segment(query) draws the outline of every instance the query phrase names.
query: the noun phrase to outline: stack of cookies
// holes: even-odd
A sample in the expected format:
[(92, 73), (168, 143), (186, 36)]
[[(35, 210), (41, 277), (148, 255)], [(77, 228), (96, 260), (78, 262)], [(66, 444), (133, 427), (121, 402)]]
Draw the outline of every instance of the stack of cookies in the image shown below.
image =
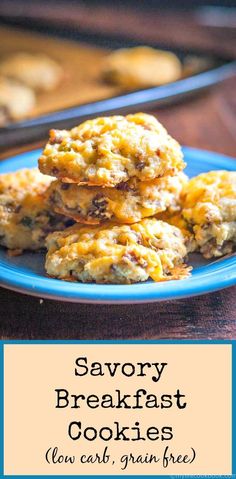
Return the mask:
[(47, 144), (39, 160), (40, 173), (56, 177), (47, 190), (47, 201), (52, 211), (75, 220), (75, 225), (61, 232), (56, 232), (48, 236), (47, 242), (48, 252), (46, 262), (47, 273), (51, 276), (72, 281), (107, 283), (130, 283), (147, 280), (150, 276), (155, 282), (186, 277), (190, 273), (183, 262), (187, 253), (183, 234), (179, 228), (157, 219), (156, 215), (167, 210), (173, 212), (178, 208), (181, 191), (187, 180), (183, 170), (185, 166), (180, 146), (167, 132), (163, 126), (151, 115), (140, 113), (134, 115), (99, 118), (85, 122), (69, 131), (63, 130), (52, 130)]
[(48, 275), (69, 281), (126, 284), (144, 281), (151, 277), (154, 281), (164, 281), (184, 278), (189, 275), (189, 269), (184, 263), (187, 252), (198, 251), (206, 258), (218, 257), (235, 252), (236, 238), (236, 171), (212, 171), (203, 173), (189, 181), (183, 171), (185, 165), (179, 144), (172, 138), (154, 117), (140, 113), (134, 115), (99, 118), (84, 123), (70, 131), (51, 131), (49, 140), (39, 161), (39, 168), (25, 169), (0, 175), (0, 245), (8, 249), (11, 255), (21, 254), (25, 250), (37, 251), (47, 247), (46, 268)]

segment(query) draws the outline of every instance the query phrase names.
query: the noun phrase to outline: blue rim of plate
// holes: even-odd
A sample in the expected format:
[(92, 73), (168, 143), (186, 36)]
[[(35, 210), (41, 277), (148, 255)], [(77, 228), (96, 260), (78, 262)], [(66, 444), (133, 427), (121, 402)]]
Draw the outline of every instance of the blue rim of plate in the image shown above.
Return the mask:
[[(91, 283), (73, 283), (45, 277), (32, 272), (26, 273), (10, 263), (0, 263), (0, 285), (6, 288), (26, 294), (52, 299), (71, 302), (109, 304), (148, 303), (181, 298), (204, 294), (232, 286), (236, 284), (236, 258), (234, 255), (228, 258), (223, 258), (193, 270), (191, 277), (180, 281), (173, 280), (168, 282), (158, 283), (150, 281), (129, 285), (102, 285)], [(236, 170), (236, 160), (227, 156), (220, 154), (188, 147), (184, 147), (183, 150), (187, 161), (197, 165), (198, 162), (204, 162), (205, 171), (212, 169)], [(0, 174), (33, 165), (40, 153), (40, 149), (29, 152), (23, 153), (0, 163)]]

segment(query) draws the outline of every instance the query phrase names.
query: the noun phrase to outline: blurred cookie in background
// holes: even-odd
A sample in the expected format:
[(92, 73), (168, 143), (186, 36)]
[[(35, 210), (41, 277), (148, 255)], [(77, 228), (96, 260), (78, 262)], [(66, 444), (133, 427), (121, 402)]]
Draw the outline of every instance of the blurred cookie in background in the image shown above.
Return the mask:
[(156, 86), (178, 80), (182, 74), (182, 68), (181, 63), (177, 56), (173, 53), (168, 51), (160, 50), (144, 46), (122, 49), (115, 51), (105, 58), (103, 74), (105, 79), (128, 89), (136, 89)]
[(2, 75), (20, 82), (29, 87), (38, 91), (49, 91), (55, 89), (61, 81), (63, 73), (61, 66), (56, 61), (44, 54), (32, 54), (24, 52), (18, 52), (20, 53), (11, 54), (0, 62), (0, 74)]
[(20, 120), (26, 118), (31, 112), (35, 105), (36, 100), (33, 90), (24, 85), (4, 77), (0, 77), (0, 127), (6, 126), (9, 122), (14, 121)]

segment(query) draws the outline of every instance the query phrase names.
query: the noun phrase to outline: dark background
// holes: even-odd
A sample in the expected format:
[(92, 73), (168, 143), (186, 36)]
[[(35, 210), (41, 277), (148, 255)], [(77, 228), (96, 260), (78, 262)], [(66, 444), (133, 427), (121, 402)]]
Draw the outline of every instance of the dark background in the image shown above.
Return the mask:
[[(112, 3), (112, 0), (83, 0), (85, 1), (77, 0), (73, 0), (69, 3), (74, 4), (82, 4), (86, 5), (93, 4), (106, 4), (110, 6), (120, 5), (130, 5), (137, 9), (138, 8), (151, 9), (149, 8), (156, 9), (154, 8), (165, 9), (169, 8), (174, 9), (178, 9), (182, 8), (187, 10), (201, 6), (209, 5), (218, 6), (223, 6), (232, 7), (236, 6), (235, 0), (224, 0), (226, 1), (218, 0), (170, 0), (114, 0)], [(49, 0), (51, 3), (55, 2), (55, 0)], [(57, 3), (63, 2), (63, 0), (59, 0)]]
[[(109, 8), (114, 8), (118, 5), (130, 5), (136, 9), (141, 8), (148, 9), (152, 8), (153, 9), (157, 8), (164, 9), (169, 8), (173, 9), (178, 9), (182, 8), (187, 9), (198, 8), (199, 6), (203, 6), (207, 5), (232, 7), (236, 6), (236, 1), (234, 0), (168, 0), (70, 0), (69, 2), (66, 0), (24, 0), (24, 4), (30, 3), (33, 8), (35, 4), (48, 4), (52, 3), (57, 4), (67, 4), (67, 9), (69, 6), (80, 5), (88, 6), (95, 5), (107, 4)], [(22, 3), (21, 0), (1, 0), (1, 4)]]

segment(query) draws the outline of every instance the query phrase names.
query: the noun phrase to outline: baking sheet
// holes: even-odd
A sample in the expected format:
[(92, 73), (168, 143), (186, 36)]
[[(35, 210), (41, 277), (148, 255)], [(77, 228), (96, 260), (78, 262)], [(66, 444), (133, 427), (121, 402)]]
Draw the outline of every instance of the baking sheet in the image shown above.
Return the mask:
[[(43, 138), (51, 127), (67, 128), (94, 116), (135, 111), (173, 103), (214, 85), (233, 75), (236, 71), (236, 62), (229, 58), (221, 58), (214, 53), (170, 48), (184, 62), (187, 56), (191, 55), (200, 60), (208, 66), (204, 71), (168, 84), (152, 88), (126, 93), (117, 87), (105, 83), (101, 77), (103, 58), (110, 51), (116, 48), (135, 46), (139, 43), (131, 39), (78, 32), (73, 32), (73, 41), (67, 38), (72, 36), (72, 31), (59, 30), (51, 31), (51, 35), (42, 34), (45, 27), (38, 26), (34, 23), (33, 28), (42, 32), (29, 31), (29, 26), (25, 30), (5, 25), (0, 27), (0, 55), (4, 56), (11, 52), (22, 51), (44, 53), (58, 61), (62, 65), (64, 72), (64, 78), (58, 88), (51, 92), (45, 92), (38, 95), (37, 105), (29, 119), (12, 123), (0, 129), (0, 148), (3, 149), (10, 146), (25, 143)], [(151, 46), (169, 49), (166, 45), (154, 45), (147, 44)]]

